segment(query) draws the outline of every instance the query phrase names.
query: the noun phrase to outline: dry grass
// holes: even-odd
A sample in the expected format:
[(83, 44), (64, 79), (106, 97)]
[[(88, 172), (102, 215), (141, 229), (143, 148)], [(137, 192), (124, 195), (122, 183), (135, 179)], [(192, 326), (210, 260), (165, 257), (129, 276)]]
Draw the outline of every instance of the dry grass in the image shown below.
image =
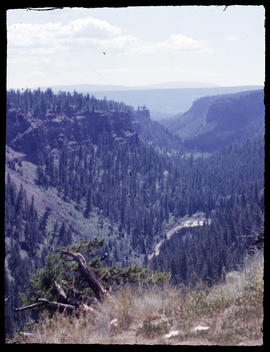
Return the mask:
[(264, 282), (263, 277), (263, 254), (258, 252), (255, 256), (247, 258), (242, 271), (228, 273), (224, 282), (210, 288), (202, 284), (197, 290), (191, 290), (186, 287), (180, 287), (176, 288), (168, 286), (162, 289), (156, 287), (145, 290), (141, 287), (133, 288), (124, 288), (107, 298), (105, 302), (97, 306), (96, 313), (87, 313), (71, 318), (61, 314), (56, 314), (52, 320), (45, 313), (37, 327), (32, 328), (31, 335), (26, 336), (18, 335), (15, 339), (17, 343), (96, 344), (160, 344), (191, 345), (262, 345), (263, 301)]

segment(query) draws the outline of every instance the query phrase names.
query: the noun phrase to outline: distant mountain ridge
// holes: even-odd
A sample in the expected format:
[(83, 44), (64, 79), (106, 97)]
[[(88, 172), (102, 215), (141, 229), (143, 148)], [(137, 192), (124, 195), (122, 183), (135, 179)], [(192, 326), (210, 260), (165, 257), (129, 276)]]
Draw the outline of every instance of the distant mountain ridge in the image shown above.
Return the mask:
[[(256, 86), (252, 85), (248, 86), (237, 86), (227, 87), (211, 86), (205, 83), (205, 87), (180, 87), (182, 88), (176, 87), (177, 83), (181, 86), (181, 82), (177, 82), (173, 83), (166, 83), (157, 85), (141, 87), (108, 86), (104, 85), (77, 85), (57, 86), (51, 87), (54, 92), (63, 91), (68, 91), (72, 93), (75, 90), (81, 93), (88, 93), (95, 96), (99, 100), (105, 98), (119, 102), (122, 102), (135, 108), (145, 105), (149, 109), (153, 120), (159, 120), (163, 118), (162, 115), (169, 114), (173, 115), (185, 112), (191, 107), (193, 102), (198, 99), (205, 96), (211, 96), (223, 94), (228, 94), (259, 89), (263, 89), (263, 86)], [(43, 87), (44, 91), (47, 87)]]
[(165, 82), (157, 84), (152, 84), (144, 87), (144, 88), (149, 89), (170, 89), (189, 88), (199, 88), (218, 87), (218, 85), (217, 84), (202, 82), (190, 82), (180, 81), (182, 82), (176, 81), (173, 81), (169, 82)]
[[(118, 85), (96, 84), (81, 84), (61, 85), (49, 86), (54, 91), (71, 91), (75, 90), (78, 92), (85, 92), (90, 90), (97, 91), (117, 91), (130, 90), (153, 89), (168, 89), (191, 88), (199, 88), (214, 87), (218, 87), (218, 85), (212, 83), (200, 82), (193, 82), (171, 81), (169, 82), (164, 82), (156, 84), (143, 85), (137, 86)], [(49, 87), (41, 87), (41, 89), (46, 89)]]

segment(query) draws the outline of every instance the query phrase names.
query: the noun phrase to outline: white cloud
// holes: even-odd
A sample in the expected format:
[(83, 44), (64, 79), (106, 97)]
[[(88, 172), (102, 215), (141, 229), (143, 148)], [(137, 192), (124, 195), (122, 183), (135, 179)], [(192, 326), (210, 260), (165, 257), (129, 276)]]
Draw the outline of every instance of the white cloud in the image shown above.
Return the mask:
[(227, 40), (232, 41), (238, 40), (241, 38), (237, 35), (227, 35), (226, 38)]
[[(87, 18), (79, 19), (70, 22), (70, 24), (66, 26), (68, 30), (70, 30), (74, 33), (78, 33), (82, 34), (83, 33), (87, 35), (94, 36), (96, 37), (98, 35), (115, 36), (120, 35), (122, 31), (120, 27), (114, 26), (109, 23), (105, 21), (90, 17)], [(95, 32), (93, 32), (93, 29), (95, 29)]]
[(145, 44), (139, 39), (134, 36), (130, 35), (123, 35), (112, 38), (104, 38), (100, 39), (94, 38), (85, 39), (85, 44), (89, 43), (93, 46), (102, 50), (106, 50), (112, 52), (110, 53), (119, 54), (123, 54), (127, 55), (140, 54), (139, 49), (144, 47)]
[(171, 50), (179, 51), (178, 50), (182, 51), (186, 51), (199, 52), (209, 51), (210, 49), (207, 42), (205, 41), (201, 41), (185, 36), (181, 34), (174, 34), (169, 37), (167, 41), (162, 44), (168, 49)]
[(61, 31), (61, 23), (32, 24), (20, 24), (20, 23), (8, 27), (7, 32), (8, 47), (25, 47), (38, 46), (51, 45), (53, 39), (57, 37)]
[[(163, 67), (152, 68), (156, 65), (156, 60), (151, 56), (162, 57), (167, 62), (168, 56), (176, 56), (180, 53), (200, 53), (212, 51), (206, 41), (198, 40), (178, 33), (170, 35), (165, 40), (155, 41), (147, 41), (124, 31), (119, 27), (113, 25), (107, 21), (101, 20), (90, 16), (86, 18), (79, 18), (63, 23), (59, 21), (43, 23), (19, 23), (8, 26), (7, 30), (8, 40), (8, 70), (9, 82), (19, 81), (30, 86), (35, 85), (57, 84), (61, 82), (72, 83), (105, 82), (109, 84), (123, 80), (122, 84), (147, 84), (155, 81), (155, 77), (159, 77), (159, 81), (179, 79), (183, 76), (192, 76), (196, 70), (188, 70), (183, 68)], [(103, 51), (111, 55), (102, 55)], [(141, 67), (142, 62), (147, 68)], [(130, 68), (124, 66), (130, 64)]]
[(91, 17), (75, 19), (64, 25), (60, 22), (37, 24), (15, 24), (8, 27), (8, 45), (10, 49), (19, 48), (25, 48), (32, 49), (32, 54), (42, 52), (43, 48), (51, 48), (51, 53), (55, 53), (57, 51), (64, 50), (68, 48), (77, 47), (89, 49), (92, 48), (110, 49), (113, 53), (124, 55), (135, 55), (170, 54), (182, 52), (188, 52), (197, 53), (211, 51), (207, 42), (198, 40), (179, 34), (170, 35), (167, 40), (159, 42), (146, 42), (132, 35), (123, 35), (120, 27), (112, 25), (108, 22)]
[(90, 43), (102, 49), (109, 49), (116, 54), (127, 55), (163, 55), (181, 53), (194, 53), (211, 52), (212, 50), (208, 45), (207, 41), (201, 41), (185, 36), (181, 34), (175, 34), (170, 36), (166, 41), (156, 42), (147, 42), (140, 39), (134, 36), (130, 35), (123, 35), (117, 36), (113, 38), (107, 38), (101, 39), (95, 38), (85, 39), (85, 43)]
[(196, 53), (209, 52), (213, 50), (209, 47), (207, 42), (205, 41), (196, 40), (190, 37), (185, 36), (181, 34), (175, 34), (173, 35), (172, 35), (165, 41), (157, 44), (156, 47), (157, 50), (163, 52), (180, 53), (178, 52), (191, 53)]
[(24, 48), (28, 47), (57, 46), (65, 46), (77, 41), (82, 42), (82, 38), (109, 38), (121, 35), (121, 28), (112, 25), (105, 21), (89, 17), (90, 18), (79, 19), (72, 21), (65, 25), (59, 22), (38, 24), (32, 24), (20, 23), (9, 26), (7, 30), (8, 45), (11, 47), (20, 47)]

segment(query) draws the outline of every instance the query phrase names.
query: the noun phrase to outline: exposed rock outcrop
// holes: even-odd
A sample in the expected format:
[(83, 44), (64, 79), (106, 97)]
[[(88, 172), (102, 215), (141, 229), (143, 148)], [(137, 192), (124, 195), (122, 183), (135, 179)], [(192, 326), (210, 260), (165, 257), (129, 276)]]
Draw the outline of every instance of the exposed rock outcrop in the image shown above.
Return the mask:
[(87, 112), (79, 114), (74, 112), (69, 114), (69, 116), (50, 112), (42, 119), (34, 118), (31, 114), (26, 116), (19, 112), (12, 109), (7, 110), (7, 119), (9, 122), (7, 125), (7, 144), (17, 151), (26, 154), (26, 159), (34, 163), (38, 163), (39, 151), (47, 150), (49, 152), (55, 148), (60, 148), (65, 142), (76, 143), (89, 140), (92, 143), (96, 143), (100, 135), (106, 135), (110, 141), (136, 143), (138, 142), (138, 137), (135, 131), (132, 123), (130, 114), (127, 112)]

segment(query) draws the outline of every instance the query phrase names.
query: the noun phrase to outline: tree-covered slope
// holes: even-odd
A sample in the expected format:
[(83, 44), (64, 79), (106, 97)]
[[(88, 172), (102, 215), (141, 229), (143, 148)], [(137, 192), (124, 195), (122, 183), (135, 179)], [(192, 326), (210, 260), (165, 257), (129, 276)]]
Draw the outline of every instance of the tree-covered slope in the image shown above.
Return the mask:
[[(182, 247), (177, 244), (167, 252), (163, 249), (153, 265), (158, 265), (159, 269), (172, 271), (175, 282), (185, 281), (193, 270), (204, 278), (211, 276), (211, 271), (200, 266), (204, 257), (211, 258), (206, 261), (210, 266), (214, 257), (217, 269), (212, 270), (212, 279), (216, 280), (224, 263), (229, 266), (232, 261), (240, 261), (251, 242), (237, 240), (249, 234), (253, 224), (260, 226), (263, 215), (264, 153), (263, 136), (247, 141), (241, 146), (231, 146), (207, 158), (198, 158), (185, 154), (181, 140), (173, 136), (158, 124), (151, 121), (147, 108), (134, 109), (126, 105), (105, 99), (99, 100), (90, 95), (64, 93), (54, 94), (50, 89), (46, 91), (7, 91), (6, 140), (6, 216), (5, 220), (6, 254), (6, 284), (14, 302), (19, 302), (18, 293), (27, 281), (29, 272), (34, 270), (43, 263), (43, 259), (49, 250), (83, 240), (92, 240), (96, 237), (105, 239), (104, 248), (109, 254), (108, 264), (130, 265), (135, 264), (147, 265), (147, 258), (170, 229), (174, 228), (183, 217), (200, 211), (213, 222), (200, 230), (204, 233), (193, 237), (189, 247)], [(186, 273), (179, 260), (183, 260), (183, 250), (187, 258), (186, 265), (190, 265)], [(190, 261), (191, 246), (195, 246), (196, 257)], [(241, 214), (241, 227), (232, 209)], [(9, 311), (10, 328), (16, 319)], [(229, 232), (228, 236), (223, 233), (225, 226)], [(235, 240), (238, 244), (231, 250)], [(165, 242), (164, 246), (170, 246), (170, 242)], [(215, 257), (210, 253), (219, 253)], [(223, 209), (229, 210), (225, 215)], [(216, 118), (210, 114), (209, 118)]]
[(248, 139), (264, 134), (264, 94), (263, 90), (257, 90), (226, 95), (222, 95), (211, 97), (203, 97), (194, 102), (190, 110), (173, 120), (171, 126), (169, 121), (166, 122), (166, 127), (173, 132), (182, 138), (187, 149), (202, 151), (207, 152), (212, 152), (224, 147), (233, 143), (241, 143)]
[(243, 259), (245, 254), (254, 241), (256, 234), (264, 225), (264, 184), (263, 180), (264, 168), (264, 142), (262, 137), (233, 147), (229, 147), (218, 153), (207, 158), (207, 162), (197, 161), (197, 170), (201, 170), (201, 185), (212, 184), (212, 200), (216, 200), (213, 204), (213, 209), (207, 216), (209, 224), (202, 226), (186, 227), (175, 233), (171, 238), (164, 241), (159, 249), (159, 255), (153, 257), (152, 264), (155, 269), (162, 268), (171, 272), (173, 281), (191, 283), (195, 276), (212, 283), (220, 279), (223, 271), (233, 270)]
[[(184, 113), (191, 107), (194, 101), (202, 97), (236, 93), (243, 91), (248, 91), (262, 88), (262, 86), (243, 86), (221, 87), (210, 87), (206, 85), (203, 87), (188, 87), (182, 86), (182, 88), (170, 85), (166, 88), (161, 85), (157, 88), (146, 87), (142, 89), (134, 87), (130, 89), (124, 88), (120, 90), (105, 89), (101, 90), (94, 87), (75, 86), (57, 87), (53, 90), (57, 92), (61, 91), (72, 92), (75, 90), (84, 93), (90, 92), (97, 98), (102, 100), (105, 96), (106, 97), (115, 101), (120, 101), (135, 108), (138, 106), (146, 105), (152, 114), (152, 111), (167, 114), (176, 114), (180, 112)], [(158, 119), (157, 113), (152, 115), (157, 119)]]

